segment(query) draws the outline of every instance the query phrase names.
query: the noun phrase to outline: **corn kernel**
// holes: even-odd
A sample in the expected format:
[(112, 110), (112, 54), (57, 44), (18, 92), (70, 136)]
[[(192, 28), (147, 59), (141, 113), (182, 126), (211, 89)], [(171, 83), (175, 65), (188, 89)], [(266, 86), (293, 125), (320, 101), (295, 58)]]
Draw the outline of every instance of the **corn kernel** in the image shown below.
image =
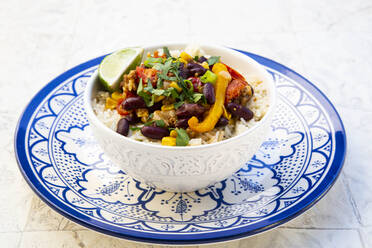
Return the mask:
[(163, 137), (161, 143), (164, 146), (176, 146), (176, 138), (172, 137), (168, 137), (170, 136), (166, 137)]
[(188, 62), (185, 60), (181, 58), (177, 59), (180, 61), (178, 62), (184, 63), (186, 65)]
[(166, 97), (162, 95), (160, 96), (156, 96), (155, 98), (155, 102), (158, 102), (164, 99)]
[(174, 88), (179, 92), (183, 91), (182, 90), (182, 89), (176, 82), (172, 81), (169, 86), (169, 87), (173, 87)]
[(111, 109), (111, 110), (115, 109), (117, 105), (117, 101), (111, 98), (107, 98), (106, 101), (105, 105), (105, 109)]
[(162, 111), (168, 111), (174, 109), (174, 104), (170, 104), (168, 105), (163, 105), (161, 108)]
[(192, 61), (192, 57), (188, 54), (185, 52), (181, 52), (180, 56), (183, 60), (188, 61)]
[(118, 100), (124, 97), (123, 96), (120, 92), (114, 92), (111, 94), (111, 98), (117, 101)]
[(209, 64), (205, 61), (201, 64), (205, 69), (209, 69)]
[(136, 115), (142, 119), (140, 120), (144, 123), (148, 121), (149, 114), (148, 109), (144, 108), (140, 108), (135, 110), (136, 111)]
[(228, 71), (226, 66), (224, 64), (220, 63), (215, 63), (217, 64), (214, 64), (212, 68), (212, 73), (213, 71), (216, 75), (217, 74), (221, 71)]
[(177, 131), (175, 130), (171, 130), (170, 135), (171, 137), (176, 138), (177, 136)]

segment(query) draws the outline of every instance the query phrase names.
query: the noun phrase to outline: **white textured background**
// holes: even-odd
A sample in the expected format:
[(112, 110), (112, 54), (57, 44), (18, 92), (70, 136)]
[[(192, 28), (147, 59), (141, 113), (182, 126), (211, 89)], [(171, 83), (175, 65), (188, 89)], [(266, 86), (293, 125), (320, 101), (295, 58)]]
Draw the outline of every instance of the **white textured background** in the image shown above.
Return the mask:
[(18, 170), (13, 151), (13, 136), (16, 123), (23, 109), (31, 98), (42, 86), (62, 72), (77, 64), (125, 46), (148, 42), (181, 41), (207, 41), (242, 49), (268, 57), (286, 65), (307, 77), (329, 96), (342, 116), (348, 135), (348, 153), (344, 169), (338, 181), (325, 198), (302, 216), (274, 230), (251, 238), (219, 245), (218, 247), (286, 247), (340, 247), (372, 247), (372, 28), (372, 0), (356, 0), (302, 1), (298, 0), (234, 1), (200, 1), (153, 0), (119, 1), (97, 0), (33, 0), (0, 0), (0, 8), (0, 118), (0, 246), (5, 248), (20, 247), (37, 247), (46, 248), (63, 247), (98, 248), (113, 247), (158, 247), (138, 244), (102, 235), (86, 229), (71, 222), (56, 213), (38, 199), (29, 189)]

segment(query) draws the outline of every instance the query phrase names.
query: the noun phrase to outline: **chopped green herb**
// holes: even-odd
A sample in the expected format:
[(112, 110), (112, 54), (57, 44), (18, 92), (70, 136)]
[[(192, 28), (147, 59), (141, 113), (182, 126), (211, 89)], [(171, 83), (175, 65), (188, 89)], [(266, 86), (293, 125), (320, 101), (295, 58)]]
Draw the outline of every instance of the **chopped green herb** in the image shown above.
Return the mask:
[(140, 78), (139, 83), (137, 90), (137, 94), (138, 94), (143, 91), (143, 85), (142, 78)]
[(156, 125), (159, 127), (165, 127), (165, 123), (164, 120), (155, 120)]
[(148, 79), (147, 84), (147, 86), (143, 89), (145, 90), (151, 93), (152, 93), (153, 89), (153, 87), (150, 79)]
[(157, 84), (157, 88), (163, 88), (163, 80), (162, 79), (158, 77)]
[(186, 146), (189, 142), (190, 139), (186, 131), (187, 130), (185, 130), (181, 128), (177, 128), (176, 131), (177, 132), (176, 143), (177, 146)]
[(196, 103), (204, 97), (204, 95), (200, 93), (194, 93), (193, 96), (193, 102)]
[(154, 114), (155, 113), (151, 113), (148, 117), (148, 119), (152, 119)]
[(139, 127), (130, 127), (130, 130), (134, 131), (138, 131), (142, 129)]
[(144, 126), (149, 126), (155, 122), (155, 120), (152, 120), (148, 121), (145, 123), (144, 122)]
[(167, 80), (174, 81), (177, 79), (174, 77), (168, 77), (167, 75), (170, 70), (172, 67), (172, 59), (170, 58), (168, 58), (165, 62), (164, 64), (158, 64), (161, 65), (156, 68), (156, 69), (162, 72), (160, 73), (158, 73), (158, 80)]
[(156, 95), (152, 95), (151, 98), (150, 102), (148, 103), (150, 104), (145, 104), (148, 106), (146, 107), (150, 107), (154, 105), (155, 101)]
[(177, 78), (175, 77), (170, 77), (166, 75), (160, 74), (158, 76), (160, 79), (172, 81), (177, 81)]
[(152, 94), (159, 96), (163, 95), (165, 91), (166, 90), (160, 89), (154, 89), (153, 91), (152, 89)]
[(163, 59), (162, 58), (158, 58), (148, 57), (144, 62), (144, 64), (145, 66), (150, 68), (154, 66), (159, 63), (162, 63), (163, 61)]
[[(151, 106), (154, 104), (154, 99), (155, 101), (154, 97), (150, 96), (149, 94), (145, 92), (143, 87), (142, 78), (140, 78), (140, 80), (137, 90), (137, 95), (141, 96), (145, 102), (146, 106), (150, 107)], [(151, 83), (150, 84), (151, 86)]]
[(199, 60), (199, 56), (196, 55), (194, 58), (194, 61), (198, 61)]
[(182, 89), (182, 93), (181, 91), (180, 99), (183, 100), (187, 99), (191, 101), (193, 101), (193, 87), (190, 89), (189, 89), (187, 84), (188, 82), (192, 84), (189, 80), (183, 80), (181, 77), (179, 82), (178, 80), (178, 84)]
[(180, 101), (175, 103), (174, 104), (174, 108), (177, 109), (183, 105), (184, 103), (184, 101)]
[(179, 97), (179, 95), (176, 89), (171, 87), (170, 90), (172, 98), (176, 98), (175, 99)]
[(170, 87), (164, 91), (163, 95), (168, 97), (170, 96), (175, 99), (179, 97), (179, 95), (176, 89), (172, 87)]
[(213, 65), (218, 62), (219, 62), (220, 58), (220, 56), (211, 56), (207, 61), (209, 65)]
[(163, 52), (166, 56), (167, 58), (172, 57), (169, 51), (168, 47), (163, 47)]
[(153, 64), (155, 65), (151, 68), (155, 69), (159, 71), (161, 71), (162, 67), (163, 69), (163, 64), (159, 63), (155, 63), (157, 64)]

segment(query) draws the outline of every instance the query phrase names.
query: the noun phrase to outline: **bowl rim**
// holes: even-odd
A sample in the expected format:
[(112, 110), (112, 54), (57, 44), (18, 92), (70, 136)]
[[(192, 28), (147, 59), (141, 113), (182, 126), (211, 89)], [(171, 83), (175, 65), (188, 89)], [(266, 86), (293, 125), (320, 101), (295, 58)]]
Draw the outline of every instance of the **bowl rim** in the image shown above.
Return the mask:
[[(237, 135), (227, 139), (209, 144), (190, 146), (163, 146), (159, 144), (154, 144), (146, 142), (142, 142), (119, 134), (107, 126), (101, 121), (98, 118), (94, 112), (92, 106), (92, 92), (94, 83), (98, 77), (98, 68), (89, 79), (84, 90), (84, 104), (89, 122), (94, 122), (95, 126), (96, 126), (107, 133), (115, 137), (131, 143), (134, 145), (143, 145), (150, 148), (172, 151), (186, 150), (205, 149), (228, 144), (237, 140), (253, 132), (265, 122), (269, 121), (270, 117), (273, 113), (276, 105), (277, 95), (275, 84), (273, 79), (267, 71), (255, 60), (231, 48), (213, 44), (206, 44), (202, 43), (197, 45), (201, 47), (205, 47), (213, 49), (220, 49), (239, 57), (254, 66), (266, 76), (268, 83), (268, 89), (270, 89), (270, 104), (266, 113), (260, 121), (245, 131)], [(170, 47), (174, 46), (185, 47), (191, 43), (161, 43), (159, 44), (152, 44), (140, 45), (146, 50), (153, 50), (161, 48), (165, 46)]]

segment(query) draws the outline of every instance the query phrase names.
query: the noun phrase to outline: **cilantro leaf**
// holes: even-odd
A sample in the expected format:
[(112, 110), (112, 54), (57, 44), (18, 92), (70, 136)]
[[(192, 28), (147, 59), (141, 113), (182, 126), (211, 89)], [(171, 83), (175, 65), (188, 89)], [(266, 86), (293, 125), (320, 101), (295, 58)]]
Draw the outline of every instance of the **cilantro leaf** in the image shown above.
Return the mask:
[(183, 105), (184, 103), (184, 101), (180, 101), (175, 103), (174, 104), (174, 108), (177, 109)]
[(143, 89), (145, 90), (151, 93), (152, 93), (153, 89), (153, 87), (150, 79), (148, 79), (147, 84), (147, 86)]
[(155, 122), (155, 120), (151, 120), (146, 122), (145, 121), (144, 126), (149, 126)]
[(158, 63), (154, 64), (155, 65), (151, 68), (158, 70), (159, 71), (162, 71), (160, 70), (164, 67), (163, 66), (161, 63)]
[(177, 81), (177, 78), (175, 77), (170, 77), (166, 75), (160, 74), (159, 73), (158, 77), (164, 80), (175, 81)]
[(204, 97), (204, 95), (200, 93), (194, 93), (193, 96), (193, 102), (196, 103)]
[(157, 88), (163, 88), (163, 80), (162, 79), (158, 77), (157, 84)]
[(185, 130), (181, 128), (177, 128), (176, 131), (177, 132), (176, 143), (177, 146), (184, 146), (188, 145), (190, 139), (186, 131), (187, 130)]
[(131, 127), (129, 128), (133, 131), (137, 131), (142, 129), (139, 127)]
[(139, 83), (137, 90), (137, 94), (138, 94), (143, 91), (143, 85), (142, 78), (140, 78)]
[[(145, 102), (146, 106), (150, 107), (151, 106), (154, 104), (154, 95), (153, 97), (149, 95), (149, 94), (144, 91), (145, 89), (143, 87), (142, 78), (140, 78), (140, 80), (137, 90), (137, 95), (142, 97)], [(152, 86), (150, 82), (151, 88)]]
[(220, 58), (220, 56), (211, 56), (207, 61), (209, 65), (212, 65), (218, 62), (219, 62)]
[(155, 101), (155, 99), (156, 95), (152, 95), (151, 98), (151, 99), (148, 104), (145, 105), (148, 107), (150, 107), (154, 105)]
[(144, 61), (144, 65), (147, 67), (151, 67), (150, 68), (154, 66), (159, 63), (162, 63), (163, 59), (162, 61), (162, 58), (157, 58), (149, 57)]
[(165, 127), (165, 123), (164, 120), (155, 120), (156, 125), (159, 127)]
[(160, 65), (156, 67), (157, 70), (161, 71), (161, 73), (158, 73), (158, 78), (157, 87), (160, 88), (163, 86), (163, 80), (168, 80), (173, 81), (176, 79), (173, 77), (171, 78), (167, 76), (168, 73), (172, 66), (172, 59), (170, 58), (168, 58), (165, 62), (164, 64), (157, 64)]
[(154, 89), (153, 91), (152, 89), (152, 94), (159, 96), (163, 95), (165, 91), (166, 90), (160, 89)]
[(172, 57), (169, 51), (168, 47), (163, 47), (163, 52), (166, 56), (167, 58)]
[[(181, 100), (185, 99), (189, 99), (192, 100), (193, 89), (190, 90), (187, 86), (187, 82), (191, 82), (188, 80), (183, 80), (181, 77), (180, 80), (178, 83), (178, 84), (182, 89), (181, 97), (183, 95), (182, 99)], [(191, 84), (192, 86), (192, 83)]]
[(171, 87), (167, 89), (164, 94), (166, 96), (170, 96), (175, 99), (179, 97), (179, 95), (176, 89), (172, 87)]

